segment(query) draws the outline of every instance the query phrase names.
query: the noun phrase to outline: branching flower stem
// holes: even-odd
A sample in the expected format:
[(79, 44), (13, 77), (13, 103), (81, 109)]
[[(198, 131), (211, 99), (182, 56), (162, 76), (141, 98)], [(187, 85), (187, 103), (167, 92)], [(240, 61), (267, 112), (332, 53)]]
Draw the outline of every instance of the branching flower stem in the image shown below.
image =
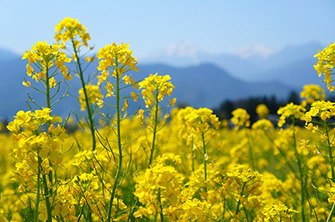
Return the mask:
[(304, 208), (305, 202), (305, 192), (304, 179), (302, 165), (300, 156), (297, 149), (296, 138), (295, 125), (295, 121), (293, 117), (292, 119), (292, 126), (291, 126), (293, 130), (293, 144), (296, 157), (299, 171), (299, 175), (301, 188), (301, 199), (300, 197), (301, 205), (301, 214), (302, 218), (301, 218), (303, 222), (306, 221), (305, 218), (305, 206)]
[(34, 218), (34, 222), (37, 222), (38, 220), (39, 209), (40, 195), (40, 189), (41, 183), (40, 179), (41, 175), (40, 164), (41, 166), (40, 162), (39, 149), (37, 149), (38, 166), (37, 179), (37, 194), (35, 206)]
[(238, 214), (240, 209), (241, 199), (242, 195), (243, 195), (246, 184), (246, 182), (244, 182), (242, 188), (240, 195), (239, 201), (238, 201), (235, 213), (236, 217)]
[(80, 61), (76, 47), (73, 39), (71, 39), (72, 44), (74, 52), (76, 57), (77, 63), (79, 70), (79, 74), (83, 90), (85, 98), (86, 107), (89, 120), (89, 126), (91, 131), (92, 139), (92, 151), (95, 151), (96, 147), (95, 129), (94, 128), (93, 115), (90, 104), (89, 105), (89, 100), (87, 92), (85, 85), (84, 76), (83, 78), (83, 73)]
[(205, 134), (206, 133), (202, 132), (202, 141), (203, 145), (204, 161), (204, 174), (205, 184), (207, 180), (207, 154), (206, 145), (205, 138)]
[[(42, 171), (41, 173), (42, 167), (42, 160), (38, 153), (38, 170), (40, 173), (39, 177), (43, 176), (42, 177), (42, 180), (44, 188), (44, 192), (45, 202), (47, 210), (47, 214), (48, 218), (47, 220), (48, 222), (52, 222), (52, 211), (49, 196), (49, 192), (47, 180), (46, 176)], [(46, 94), (47, 108), (51, 109), (50, 87), (49, 80), (50, 80), (49, 73), (48, 61), (46, 61), (46, 80), (45, 84), (46, 88)], [(40, 181), (40, 178), (39, 179)]]
[[(113, 202), (115, 195), (116, 189), (118, 185), (119, 179), (121, 175), (123, 156), (122, 151), (121, 132), (121, 126), (120, 97), (120, 75), (116, 69), (116, 105), (117, 131), (117, 138), (119, 154), (119, 161), (116, 175), (109, 204), (108, 209), (106, 222), (110, 222), (111, 218), (111, 214)], [(118, 66), (117, 62), (116, 63), (116, 67)], [(117, 61), (117, 57), (116, 60)]]
[[(331, 143), (330, 143), (328, 127), (326, 120), (324, 122), (325, 133), (327, 138), (327, 143), (329, 159), (330, 167), (331, 168), (332, 182), (335, 182), (334, 162), (333, 157), (333, 156), (331, 148)], [(329, 214), (328, 219), (327, 217), (327, 222), (330, 222), (335, 211), (335, 203), (334, 203)]]
[(149, 163), (148, 167), (150, 167), (152, 163), (153, 159), (153, 156), (155, 148), (155, 143), (157, 131), (158, 119), (159, 104), (158, 95), (159, 93), (157, 88), (155, 91), (155, 103), (154, 118), (154, 122), (153, 137), (152, 144), (150, 152), (150, 156)]
[(249, 152), (250, 158), (250, 163), (253, 170), (255, 170), (254, 156), (253, 151), (251, 144), (250, 134), (249, 129), (245, 129), (247, 130), (246, 132), (248, 143)]

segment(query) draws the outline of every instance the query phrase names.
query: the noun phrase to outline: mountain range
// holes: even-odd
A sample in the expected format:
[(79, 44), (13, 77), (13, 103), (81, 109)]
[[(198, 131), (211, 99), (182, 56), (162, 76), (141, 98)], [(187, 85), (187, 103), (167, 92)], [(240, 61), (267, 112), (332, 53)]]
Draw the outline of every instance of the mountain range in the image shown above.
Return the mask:
[[(259, 44), (249, 49), (249, 53), (245, 51), (240, 53), (235, 53), (209, 54), (188, 43), (179, 43), (157, 52), (150, 54), (150, 56), (145, 56), (140, 59), (141, 64), (145, 64), (162, 63), (178, 67), (183, 67), (208, 63), (213, 64), (225, 70), (231, 75), (242, 80), (253, 82), (266, 81), (274, 81), (283, 83), (295, 88), (298, 88), (305, 84), (320, 84), (320, 80), (317, 75), (313, 67), (316, 61), (314, 57), (318, 50), (322, 50), (324, 46), (318, 43), (313, 42), (304, 44), (287, 46), (280, 50), (271, 53), (263, 54), (257, 53), (257, 47), (261, 49), (265, 48)], [(291, 77), (299, 81), (292, 81)]]
[[(175, 87), (172, 97), (177, 97), (177, 102), (197, 107), (206, 107), (213, 108), (218, 106), (226, 99), (235, 100), (255, 96), (275, 96), (280, 99), (286, 98), (292, 90), (301, 91), (303, 84), (320, 84), (320, 80), (313, 68), (315, 61), (314, 54), (323, 47), (315, 42), (303, 45), (287, 47), (266, 57), (255, 55), (244, 57), (233, 54), (210, 55), (197, 50), (184, 48), (182, 53), (178, 53), (178, 47), (165, 53), (156, 53), (150, 58), (139, 58), (139, 73), (133, 73), (134, 79), (143, 79), (151, 73), (158, 73), (162, 75), (169, 74)], [(19, 110), (28, 110), (29, 108), (26, 104), (27, 90), (36, 101), (45, 101), (44, 96), (22, 86), (23, 77), (30, 78), (25, 75), (27, 61), (22, 61), (20, 56), (8, 50), (0, 49), (0, 116), (10, 118)], [(54, 107), (54, 113), (63, 116), (68, 113), (69, 108), (79, 110), (80, 106), (74, 97), (68, 96)], [(77, 96), (80, 85), (79, 80), (74, 76), (70, 84), (75, 88), (70, 90), (71, 94)], [(97, 61), (87, 68), (87, 73), (96, 73)]]

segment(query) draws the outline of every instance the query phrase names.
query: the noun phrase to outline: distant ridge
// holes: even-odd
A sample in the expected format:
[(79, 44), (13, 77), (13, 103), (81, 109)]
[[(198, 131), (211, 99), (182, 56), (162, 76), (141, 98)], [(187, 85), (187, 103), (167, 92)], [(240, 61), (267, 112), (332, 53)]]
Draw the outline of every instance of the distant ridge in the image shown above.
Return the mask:
[(241, 80), (231, 76), (229, 73), (219, 67), (212, 64), (204, 64), (180, 68), (159, 64), (155, 64), (153, 65), (145, 65), (139, 66), (141, 77), (144, 73), (146, 75), (157, 72), (161, 75), (170, 74), (173, 83), (176, 87), (174, 91), (174, 95), (180, 101), (196, 107), (204, 106), (207, 107), (214, 107), (226, 99), (235, 99), (246, 98), (252, 96), (263, 96), (267, 95), (269, 96), (274, 95), (279, 98), (285, 98), (293, 88), (288, 86), (271, 81), (255, 82), (253, 83)]
[(2, 48), (0, 48), (0, 60), (5, 61), (11, 60), (19, 57), (19, 55), (8, 49)]
[[(272, 72), (279, 69), (288, 71), (290, 70), (286, 68), (291, 65), (295, 66), (299, 65), (300, 66), (299, 70), (305, 70), (309, 69), (308, 73), (312, 73), (316, 58), (313, 56), (325, 47), (317, 42), (312, 42), (299, 45), (295, 45), (287, 46), (280, 50), (274, 51), (269, 54), (263, 56), (252, 51), (254, 48), (250, 46), (251, 53), (245, 52), (242, 53), (250, 55), (246, 57), (240, 56), (235, 52), (231, 53), (209, 54), (202, 51), (194, 46), (185, 47), (179, 46), (185, 50), (190, 48), (190, 53), (185, 52), (182, 54), (177, 52), (175, 56), (170, 54), (158, 53), (149, 57), (140, 59), (141, 64), (151, 64), (162, 63), (180, 67), (191, 66), (206, 63), (211, 63), (227, 71), (234, 77), (248, 81), (254, 81), (271, 80), (276, 81), (280, 80), (274, 76), (276, 75), (270, 75), (273, 79), (269, 78), (269, 72)], [(282, 83), (288, 83), (293, 87), (297, 86), (297, 84), (290, 84), (291, 82), (288, 78), (288, 81), (283, 80)], [(297, 74), (296, 73), (284, 73), (288, 76), (293, 76)], [(315, 81), (310, 83), (316, 83)]]

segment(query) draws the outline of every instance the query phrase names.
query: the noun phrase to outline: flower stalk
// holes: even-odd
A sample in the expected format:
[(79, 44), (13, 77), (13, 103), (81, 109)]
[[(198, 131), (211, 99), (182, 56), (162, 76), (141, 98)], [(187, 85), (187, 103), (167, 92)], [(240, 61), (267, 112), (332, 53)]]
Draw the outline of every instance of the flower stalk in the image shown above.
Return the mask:
[(73, 48), (77, 62), (77, 64), (79, 71), (79, 75), (81, 82), (82, 88), (84, 93), (86, 106), (89, 122), (89, 127), (91, 132), (92, 140), (92, 151), (95, 151), (96, 147), (96, 142), (94, 125), (93, 116), (92, 110), (89, 101), (89, 99), (85, 84), (85, 82), (81, 65), (79, 56), (73, 38), (71, 38), (71, 40)]

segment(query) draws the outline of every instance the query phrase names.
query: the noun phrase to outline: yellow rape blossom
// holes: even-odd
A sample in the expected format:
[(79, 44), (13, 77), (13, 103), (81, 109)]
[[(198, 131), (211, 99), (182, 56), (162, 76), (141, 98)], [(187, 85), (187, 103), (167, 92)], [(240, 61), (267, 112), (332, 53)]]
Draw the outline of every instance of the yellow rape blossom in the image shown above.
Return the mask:
[[(88, 97), (89, 104), (96, 104), (101, 108), (102, 108), (103, 104), (101, 101), (103, 97), (103, 96), (100, 92), (100, 91), (99, 87), (95, 85), (89, 84), (90, 85), (86, 85), (86, 89)], [(84, 91), (85, 90), (81, 89), (79, 91), (79, 101), (81, 105), (81, 109), (82, 111), (85, 110), (86, 106)]]
[[(60, 23), (56, 25), (55, 29), (56, 33), (54, 37), (58, 43), (60, 40), (63, 45), (68, 41), (73, 40), (75, 40), (76, 36), (78, 35), (81, 40), (82, 41), (84, 46), (87, 47), (88, 45), (87, 41), (90, 40), (90, 35), (87, 33), (86, 28), (79, 23), (77, 19), (70, 18), (68, 17), (69, 18), (64, 18)], [(77, 41), (76, 42), (77, 49), (78, 47), (80, 43), (81, 42)]]
[[(179, 157), (172, 154), (164, 154), (163, 156), (158, 158), (156, 162), (149, 168), (143, 173), (139, 175), (135, 178), (136, 184), (136, 189), (134, 193), (139, 199), (142, 204), (146, 204), (147, 212), (155, 212), (160, 206), (164, 206), (164, 208), (172, 204), (175, 204), (178, 200), (178, 196), (182, 187), (184, 176), (176, 170), (173, 166), (167, 165), (168, 160), (173, 160), (177, 165), (181, 162)], [(137, 217), (142, 217), (143, 213), (140, 207), (140, 211), (134, 215)]]
[(261, 119), (259, 120), (252, 125), (252, 129), (263, 129), (265, 130), (274, 129), (274, 127), (271, 121), (265, 119)]
[(292, 103), (288, 104), (284, 107), (279, 108), (279, 109), (277, 112), (280, 117), (278, 122), (278, 126), (281, 127), (285, 124), (286, 119), (290, 118), (294, 118), (294, 120), (298, 119), (303, 120), (304, 114), (304, 113), (306, 110), (303, 106), (299, 105), (296, 105)]
[(293, 215), (296, 213), (298, 213), (298, 211), (288, 208), (286, 205), (282, 204), (279, 205), (275, 204), (264, 208), (262, 212), (262, 216), (257, 219), (256, 221), (260, 221), (264, 222), (269, 221), (290, 221), (293, 219)]
[(261, 104), (256, 107), (256, 111), (257, 115), (261, 118), (265, 118), (269, 115), (269, 111), (270, 112), (268, 108), (265, 104)]
[(324, 101), (326, 99), (325, 90), (318, 85), (304, 85), (303, 90), (300, 94), (300, 97), (305, 100), (302, 101), (302, 105), (305, 106), (308, 104), (311, 104), (316, 101), (320, 100)]
[[(161, 76), (160, 77), (157, 73), (153, 75), (151, 74), (141, 82), (139, 84), (139, 88), (142, 89), (142, 94), (144, 101), (145, 99), (146, 106), (147, 108), (153, 104), (155, 104), (163, 100), (164, 96), (166, 95), (170, 96), (174, 88), (174, 85), (170, 82), (171, 78), (169, 75)], [(175, 98), (170, 103), (171, 106), (173, 106), (175, 102)]]
[[(30, 76), (38, 82), (41, 79), (45, 80), (45, 74), (55, 66), (64, 76), (65, 79), (71, 80), (71, 76), (69, 75), (68, 70), (64, 63), (68, 63), (72, 60), (66, 56), (67, 55), (59, 50), (61, 46), (56, 44), (52, 45), (47, 44), (47, 42), (37, 42), (32, 48), (31, 50), (24, 53), (22, 59), (28, 59), (27, 70), (27, 75)], [(31, 64), (35, 64), (36, 68), (34, 69)], [(39, 70), (34, 70), (37, 68)]]
[(124, 99), (124, 104), (121, 110), (124, 111), (128, 108), (128, 104), (127, 99)]
[(313, 117), (320, 117), (324, 122), (335, 115), (335, 103), (328, 101), (317, 101), (313, 103), (312, 103), (309, 111), (305, 113), (304, 120), (306, 121), (306, 125), (310, 122), (311, 122)]
[(235, 125), (237, 130), (238, 129), (241, 127), (249, 127), (250, 125), (250, 116), (245, 109), (239, 108), (232, 112), (233, 118), (232, 116), (231, 120)]
[(102, 77), (99, 78), (99, 82), (98, 84), (106, 80), (106, 78), (109, 74), (111, 68), (115, 71), (111, 72), (114, 77), (119, 76), (117, 77), (121, 79), (123, 74), (127, 70), (140, 71), (136, 67), (137, 63), (138, 63), (136, 58), (132, 56), (133, 52), (129, 49), (129, 44), (125, 44), (121, 43), (121, 45), (117, 45), (114, 43), (111, 45), (109, 44), (99, 50), (97, 57), (99, 60), (99, 65), (97, 69), (102, 72)]
[(331, 74), (334, 68), (335, 62), (335, 43), (330, 43), (330, 45), (317, 53), (314, 57), (318, 58), (317, 64), (313, 66), (315, 67), (314, 68), (318, 73), (318, 74), (320, 78), (322, 74), (323, 73), (325, 77), (324, 82), (326, 83), (327, 87), (331, 92), (334, 91), (335, 87), (333, 86), (332, 85), (332, 81), (333, 82)]

